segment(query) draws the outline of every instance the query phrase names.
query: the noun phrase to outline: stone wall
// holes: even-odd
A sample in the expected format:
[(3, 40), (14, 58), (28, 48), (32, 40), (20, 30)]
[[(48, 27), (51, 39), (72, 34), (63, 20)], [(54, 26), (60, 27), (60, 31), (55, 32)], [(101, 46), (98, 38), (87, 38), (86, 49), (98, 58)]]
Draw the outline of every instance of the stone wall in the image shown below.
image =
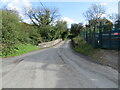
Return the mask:
[(38, 45), (40, 48), (44, 48), (53, 46), (62, 41), (62, 39), (58, 39), (53, 41), (47, 42), (46, 42), (38, 44)]

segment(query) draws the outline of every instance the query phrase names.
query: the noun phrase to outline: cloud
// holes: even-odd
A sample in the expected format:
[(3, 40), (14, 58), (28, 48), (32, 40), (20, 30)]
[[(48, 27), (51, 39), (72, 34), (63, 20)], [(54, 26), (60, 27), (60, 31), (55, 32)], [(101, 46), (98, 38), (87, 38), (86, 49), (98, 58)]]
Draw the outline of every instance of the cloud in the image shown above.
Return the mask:
[[(30, 4), (29, 0), (13, 0), (10, 2), (8, 2), (7, 7), (8, 9), (18, 9), (19, 10), (25, 7), (25, 8), (28, 7), (26, 8), (31, 8), (31, 2)], [(15, 8), (13, 8), (13, 7), (14, 7)]]
[(102, 2), (98, 2), (97, 4), (96, 2), (96, 5), (107, 6), (107, 3)]
[(68, 25), (68, 28), (70, 28), (72, 23), (78, 23), (78, 22), (68, 17), (63, 17), (59, 19), (65, 21), (66, 21)]
[(9, 10), (16, 10), (18, 12), (21, 17), (22, 18), (26, 17), (24, 15), (24, 8), (31, 8), (32, 6), (30, 1), (28, 0), (2, 0), (1, 3), (4, 4), (5, 4), (6, 8)]
[(23, 22), (30, 24), (31, 22), (31, 21), (28, 17), (27, 19), (23, 19)]
[(108, 4), (106, 3), (100, 3), (100, 5), (105, 6)]
[(63, 17), (60, 19), (69, 23), (74, 22), (74, 20), (70, 18), (66, 17)]
[(20, 11), (20, 8), (16, 6), (12, 3), (9, 3), (7, 6), (8, 11), (9, 10), (13, 10)]

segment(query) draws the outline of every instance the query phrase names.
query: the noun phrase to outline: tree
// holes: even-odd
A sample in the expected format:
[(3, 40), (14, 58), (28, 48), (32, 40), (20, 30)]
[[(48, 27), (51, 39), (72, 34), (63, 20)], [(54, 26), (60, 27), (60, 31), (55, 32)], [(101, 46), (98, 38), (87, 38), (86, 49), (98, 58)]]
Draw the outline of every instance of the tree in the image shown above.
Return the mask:
[(33, 24), (38, 27), (38, 28), (46, 25), (50, 25), (59, 15), (57, 13), (57, 9), (50, 10), (49, 8), (42, 8), (34, 9), (36, 8), (32, 9), (31, 9), (26, 12), (26, 14), (30, 19)]
[(118, 19), (118, 14), (114, 13), (108, 15), (109, 19), (113, 22), (114, 25), (115, 23)]
[(103, 18), (105, 19), (101, 19), (104, 23), (103, 27), (103, 31), (111, 31), (113, 26), (113, 24), (110, 20)]
[[(99, 22), (103, 22), (103, 25), (102, 25), (103, 26), (103, 31), (109, 31), (112, 30), (113, 24), (110, 20), (106, 19), (107, 18), (99, 19), (97, 20), (97, 23), (96, 20), (89, 20), (89, 24), (88, 24), (89, 28), (94, 28), (95, 27), (96, 29), (99, 28), (97, 26), (99, 26)], [(93, 27), (91, 27), (92, 25)], [(93, 29), (92, 30), (93, 31)], [(96, 23), (95, 23), (96, 22)], [(94, 25), (95, 25), (95, 26)], [(96, 31), (97, 31), (97, 30)]]
[(102, 5), (98, 4), (94, 4), (84, 13), (83, 14), (86, 18), (88, 20), (96, 20), (96, 21), (102, 17), (105, 13), (105, 7)]
[(15, 44), (17, 40), (18, 37), (17, 37), (19, 30), (19, 23), (20, 19), (17, 12), (13, 11), (9, 10), (11, 11), (7, 10), (2, 10), (2, 18), (3, 16), (2, 21), (2, 35), (3, 43), (10, 44)]
[(14, 52), (15, 51), (11, 49), (14, 49), (14, 46), (17, 42), (18, 44), (18, 38), (20, 37), (18, 37), (20, 29), (19, 31), (19, 23), (21, 20), (17, 12), (12, 10), (2, 10), (2, 43), (4, 46), (3, 50), (3, 54), (5, 54), (9, 53), (9, 54)]
[(120, 20), (118, 14), (114, 13), (108, 15), (109, 19), (113, 22), (113, 28), (118, 29), (120, 28)]
[(72, 24), (71, 27), (71, 32), (73, 36), (75, 36), (79, 35), (81, 30), (82, 30), (83, 26), (83, 24), (81, 23), (77, 24)]
[(42, 38), (43, 43), (44, 42), (51, 41), (54, 36), (52, 36), (53, 27), (49, 25), (44, 25), (44, 26), (39, 28), (40, 30), (39, 29), (40, 33), (40, 34)]
[(0, 43), (2, 43), (2, 38), (1, 40), (2, 36), (2, 10), (0, 10)]
[(120, 19), (118, 19), (115, 23), (115, 27), (118, 31), (119, 28), (120, 31)]
[(43, 3), (41, 8), (28, 9), (30, 10), (27, 11), (26, 9), (26, 14), (31, 21), (35, 27), (37, 27), (38, 32), (42, 38), (42, 41), (45, 41), (43, 42), (52, 40), (55, 38), (51, 35), (56, 31), (52, 30), (54, 29), (52, 23), (53, 25), (54, 20), (59, 16), (58, 13), (57, 9), (53, 9), (45, 8), (43, 5)]
[(38, 45), (39, 42), (40, 44), (41, 40), (42, 42), (40, 34), (38, 32), (37, 28), (35, 27), (31, 24), (29, 24), (21, 22), (20, 25), (19, 39), (20, 42), (23, 43), (29, 43), (34, 45)]
[(58, 20), (56, 23), (55, 27), (56, 33), (57, 38), (60, 38), (65, 39), (66, 38), (68, 34), (67, 27), (67, 22), (66, 21)]

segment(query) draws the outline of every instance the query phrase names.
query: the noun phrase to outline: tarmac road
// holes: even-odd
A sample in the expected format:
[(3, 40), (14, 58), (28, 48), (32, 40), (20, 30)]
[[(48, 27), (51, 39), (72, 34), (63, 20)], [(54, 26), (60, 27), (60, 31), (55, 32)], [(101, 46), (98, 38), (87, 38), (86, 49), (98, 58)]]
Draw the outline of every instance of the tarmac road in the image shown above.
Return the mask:
[(8, 58), (6, 58), (2, 59), (2, 88), (118, 88), (118, 72), (115, 70), (109, 67), (100, 65), (96, 63), (90, 61), (85, 58), (75, 54), (70, 47), (70, 40), (66, 41), (63, 41), (59, 44), (51, 48), (49, 48), (32, 52), (19, 56)]

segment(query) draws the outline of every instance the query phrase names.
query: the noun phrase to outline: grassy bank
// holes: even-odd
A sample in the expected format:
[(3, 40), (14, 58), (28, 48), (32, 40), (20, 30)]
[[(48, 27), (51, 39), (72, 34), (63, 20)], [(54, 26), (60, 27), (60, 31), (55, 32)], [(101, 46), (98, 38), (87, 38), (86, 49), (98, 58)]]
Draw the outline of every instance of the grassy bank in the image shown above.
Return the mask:
[(87, 41), (83, 40), (79, 35), (78, 37), (76, 37), (72, 39), (73, 45), (73, 49), (77, 52), (84, 54), (84, 55), (93, 57), (96, 52), (100, 50), (98, 49), (96, 49), (92, 47), (92, 46), (85, 42)]
[(92, 46), (85, 42), (87, 41), (83, 40), (80, 36), (76, 37), (72, 39), (72, 43), (74, 51), (78, 52), (86, 56), (88, 56), (94, 59), (91, 59), (97, 63), (99, 63), (103, 65), (109, 66), (117, 70), (118, 70), (118, 54), (119, 52), (115, 50), (100, 49), (96, 49), (92, 47)]
[(17, 44), (16, 46), (15, 53), (5, 56), (1, 54), (3, 53), (0, 54), (0, 57), (5, 57), (16, 56), (29, 52), (40, 49), (40, 48), (34, 45), (28, 44)]

